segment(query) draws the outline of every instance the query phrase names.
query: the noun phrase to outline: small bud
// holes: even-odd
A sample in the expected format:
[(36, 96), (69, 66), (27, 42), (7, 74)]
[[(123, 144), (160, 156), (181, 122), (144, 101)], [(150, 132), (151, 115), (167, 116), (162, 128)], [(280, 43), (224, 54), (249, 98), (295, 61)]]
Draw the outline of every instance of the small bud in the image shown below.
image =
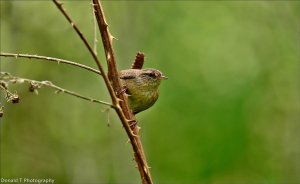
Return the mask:
[(37, 90), (39, 87), (40, 86), (36, 83), (32, 81), (31, 83), (30, 81), (29, 91), (31, 92), (35, 92), (33, 93), (38, 94), (38, 90)]
[(4, 81), (0, 81), (0, 85), (5, 89), (8, 89), (8, 83)]
[(39, 88), (41, 87), (38, 85), (38, 83), (31, 81), (28, 89), (29, 89), (30, 92), (32, 92), (37, 95), (39, 94), (38, 89)]
[(4, 107), (2, 105), (0, 108), (0, 117), (3, 117), (4, 111)]
[(11, 101), (13, 104), (18, 103), (19, 103), (19, 96), (15, 95), (13, 95)]
[(16, 91), (13, 93), (13, 94), (9, 92), (7, 94), (6, 99), (7, 97), (7, 102), (12, 102), (13, 104), (18, 103), (19, 103), (19, 97)]
[(32, 84), (30, 84), (29, 89), (30, 92), (34, 92), (35, 88)]
[(57, 90), (53, 93), (58, 94), (62, 92), (64, 91), (61, 90)]

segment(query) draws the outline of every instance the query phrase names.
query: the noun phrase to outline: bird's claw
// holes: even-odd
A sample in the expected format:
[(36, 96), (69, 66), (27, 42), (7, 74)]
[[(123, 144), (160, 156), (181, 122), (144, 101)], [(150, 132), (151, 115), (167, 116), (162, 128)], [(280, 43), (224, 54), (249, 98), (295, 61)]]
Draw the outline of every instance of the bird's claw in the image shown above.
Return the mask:
[(122, 90), (117, 92), (116, 93), (117, 97), (118, 96), (123, 93), (127, 90), (126, 86), (124, 86)]
[(136, 127), (137, 123), (137, 121), (135, 120), (128, 120), (130, 128), (133, 129)]

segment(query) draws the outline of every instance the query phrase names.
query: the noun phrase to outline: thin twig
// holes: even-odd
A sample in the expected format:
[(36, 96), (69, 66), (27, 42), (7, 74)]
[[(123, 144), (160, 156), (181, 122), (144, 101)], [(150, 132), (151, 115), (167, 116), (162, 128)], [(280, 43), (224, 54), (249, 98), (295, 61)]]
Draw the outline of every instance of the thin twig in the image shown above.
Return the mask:
[(82, 68), (95, 73), (101, 75), (101, 73), (97, 70), (88, 66), (71, 61), (51, 57), (35, 55), (26, 54), (22, 54), (8, 53), (1, 52), (0, 55), (0, 56), (7, 57), (12, 57), (16, 58), (16, 59), (20, 57), (23, 58), (34, 59), (48, 61), (55, 62), (59, 64), (59, 63), (63, 63), (66, 64), (71, 65)]
[[(20, 77), (14, 76), (6, 72), (0, 72), (0, 80), (10, 84), (25, 83), (31, 84), (30, 85), (30, 91), (34, 91), (41, 88), (45, 86), (46, 87), (52, 88), (56, 90), (56, 93), (60, 93), (60, 92), (68, 94), (85, 100), (96, 103), (104, 105), (109, 106), (112, 108), (116, 108), (114, 105), (104, 101), (102, 101), (88, 97), (82, 95), (77, 93), (63, 88), (53, 84), (52, 82), (48, 81), (38, 81)], [(0, 85), (1, 89), (4, 88), (2, 85)]]
[[(93, 21), (93, 28), (94, 40), (93, 38), (94, 45), (93, 43), (94, 47), (93, 48), (96, 55), (97, 55), (97, 46), (98, 42), (97, 35), (97, 28), (96, 24), (97, 24), (96, 18), (94, 14), (95, 13), (92, 13)], [(91, 4), (92, 8), (92, 12), (94, 12), (93, 5), (94, 4)]]

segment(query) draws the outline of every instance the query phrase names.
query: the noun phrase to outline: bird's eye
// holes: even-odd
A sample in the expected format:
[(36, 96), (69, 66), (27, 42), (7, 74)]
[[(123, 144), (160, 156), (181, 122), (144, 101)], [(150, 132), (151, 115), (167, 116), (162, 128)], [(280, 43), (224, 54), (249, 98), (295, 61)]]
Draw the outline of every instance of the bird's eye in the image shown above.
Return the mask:
[(152, 78), (156, 78), (156, 74), (154, 73), (148, 73), (148, 76)]

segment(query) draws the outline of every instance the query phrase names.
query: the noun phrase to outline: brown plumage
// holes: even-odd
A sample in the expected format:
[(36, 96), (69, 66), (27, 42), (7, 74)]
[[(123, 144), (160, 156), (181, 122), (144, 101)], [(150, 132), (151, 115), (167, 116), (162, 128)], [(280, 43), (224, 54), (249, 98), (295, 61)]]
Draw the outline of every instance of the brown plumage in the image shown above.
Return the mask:
[(138, 52), (135, 59), (133, 64), (132, 65), (131, 69), (142, 69), (144, 62), (144, 53), (140, 52)]

